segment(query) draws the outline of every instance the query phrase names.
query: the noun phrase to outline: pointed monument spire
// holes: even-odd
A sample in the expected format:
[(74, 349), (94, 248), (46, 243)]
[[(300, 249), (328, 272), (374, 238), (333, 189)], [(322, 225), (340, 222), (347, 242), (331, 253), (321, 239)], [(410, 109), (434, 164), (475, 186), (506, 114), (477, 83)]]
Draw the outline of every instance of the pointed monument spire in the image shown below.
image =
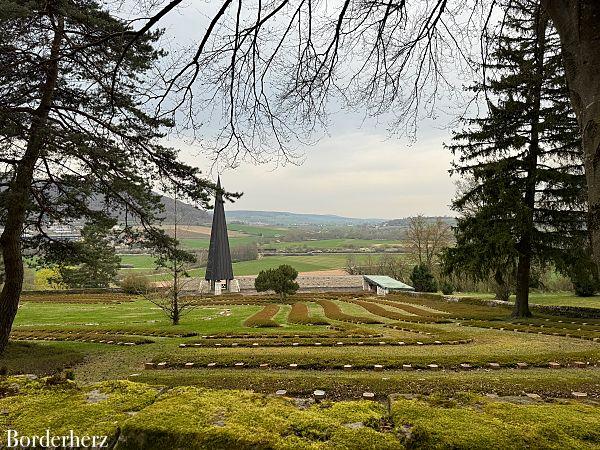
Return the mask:
[(224, 208), (224, 203), (221, 188), (220, 177), (218, 177), (211, 233), (208, 257), (205, 279), (209, 281), (220, 281), (233, 280), (233, 273)]

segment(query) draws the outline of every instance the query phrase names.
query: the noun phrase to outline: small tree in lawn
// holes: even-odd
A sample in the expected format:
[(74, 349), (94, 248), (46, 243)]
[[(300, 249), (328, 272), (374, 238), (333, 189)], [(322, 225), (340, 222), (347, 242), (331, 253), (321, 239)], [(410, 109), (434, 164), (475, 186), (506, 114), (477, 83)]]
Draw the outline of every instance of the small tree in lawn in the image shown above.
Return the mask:
[(258, 292), (263, 292), (271, 290), (278, 294), (283, 301), (289, 295), (295, 294), (299, 288), (299, 284), (295, 281), (298, 275), (298, 271), (289, 265), (281, 265), (275, 269), (270, 269), (260, 272), (255, 280), (255, 287)]
[(166, 286), (143, 294), (147, 299), (161, 309), (169, 318), (173, 325), (178, 325), (182, 314), (191, 310), (197, 305), (193, 298), (189, 297), (188, 299), (182, 297), (182, 292), (191, 289), (186, 289), (187, 285), (194, 280), (190, 276), (189, 271), (192, 266), (197, 260), (196, 255), (182, 249), (181, 250), (177, 236), (179, 221), (177, 209), (177, 192), (175, 192), (175, 198), (173, 199), (174, 211), (173, 238), (164, 234), (162, 242), (155, 242), (153, 247), (155, 250), (157, 267), (166, 269), (173, 280), (167, 281)]
[(413, 271), (410, 277), (412, 284), (416, 291), (421, 292), (437, 292), (437, 283), (431, 272), (429, 268), (426, 264), (422, 263), (414, 267)]

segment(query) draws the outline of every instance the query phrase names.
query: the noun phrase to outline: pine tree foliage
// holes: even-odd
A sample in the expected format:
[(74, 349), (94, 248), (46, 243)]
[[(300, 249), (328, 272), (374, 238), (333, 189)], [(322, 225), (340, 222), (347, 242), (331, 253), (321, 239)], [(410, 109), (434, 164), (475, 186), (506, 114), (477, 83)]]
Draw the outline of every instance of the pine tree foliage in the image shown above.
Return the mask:
[(466, 273), (478, 279), (493, 277), (502, 280), (517, 272), (517, 301), (525, 300), (521, 313), (527, 314), (528, 277), (533, 263), (542, 264), (552, 263), (562, 271), (570, 274), (587, 245), (586, 218), (586, 189), (579, 127), (570, 106), (558, 36), (536, 0), (516, 0), (508, 5), (503, 31), (497, 40), (485, 69), (486, 82), (472, 87), (475, 94), (485, 94), (488, 110), (485, 116), (465, 120), (465, 128), (455, 134), (449, 148), (455, 157), (452, 173), (468, 180), (467, 185), (453, 202), (453, 209), (460, 213), (456, 229), (456, 247), (448, 250), (444, 257), (447, 272)]
[[(160, 140), (173, 124), (172, 120), (152, 115), (161, 78), (152, 72), (164, 52), (155, 48), (160, 32), (136, 34), (130, 21), (116, 18), (93, 0), (5, 0), (0, 2), (0, 224), (3, 228), (0, 240), (5, 266), (5, 282), (0, 297), (0, 352), (4, 349), (17, 308), (23, 281), (23, 248), (38, 249), (43, 246), (61, 246), (66, 253), (72, 244), (54, 240), (46, 232), (52, 224), (100, 223), (119, 210), (126, 210), (129, 217), (136, 217), (144, 232), (144, 242), (165, 246), (171, 244), (169, 238), (153, 225), (160, 212), (160, 199), (152, 190), (177, 184), (181, 196), (203, 205), (208, 205), (214, 185), (203, 178), (197, 169), (179, 161), (177, 150), (161, 145)], [(94, 199), (103, 198), (104, 209), (91, 208)], [(138, 230), (129, 227), (124, 230), (132, 238), (140, 238)]]

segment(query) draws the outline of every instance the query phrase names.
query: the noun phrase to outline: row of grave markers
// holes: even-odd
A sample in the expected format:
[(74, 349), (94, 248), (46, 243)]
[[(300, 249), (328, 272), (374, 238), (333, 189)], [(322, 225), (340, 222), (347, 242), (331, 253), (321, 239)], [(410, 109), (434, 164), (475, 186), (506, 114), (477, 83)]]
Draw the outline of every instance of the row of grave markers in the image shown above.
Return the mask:
[[(168, 366), (167, 362), (161, 362), (157, 363), (149, 362), (145, 362), (145, 369), (149, 370), (156, 369), (166, 369)], [(580, 368), (584, 368), (588, 366), (588, 363), (581, 361), (574, 361), (571, 367)], [(460, 363), (459, 368), (465, 370), (475, 369), (471, 364), (465, 363)], [(490, 369), (499, 369), (502, 367), (499, 363), (491, 362), (486, 365)], [(513, 366), (518, 369), (525, 369), (529, 367), (528, 363), (520, 362)], [(556, 362), (549, 362), (548, 367), (552, 369), (558, 369), (562, 367), (560, 363)], [(386, 366), (379, 364), (375, 364), (371, 369), (375, 371), (383, 371)], [(438, 364), (427, 364), (426, 369), (433, 370), (442, 369)], [(237, 362), (232, 366), (235, 368), (251, 367), (242, 362)], [(198, 366), (192, 362), (188, 362), (183, 365), (187, 369), (191, 369)], [(410, 364), (404, 364), (400, 367), (404, 370), (412, 370), (414, 367)], [(350, 364), (346, 364), (342, 366), (343, 370), (352, 370), (355, 368)], [(299, 365), (295, 363), (292, 363), (287, 366), (290, 369), (298, 369)], [(216, 362), (211, 362), (205, 367), (212, 368), (218, 367)], [(263, 363), (258, 366), (260, 368), (268, 368), (271, 366), (267, 363)]]

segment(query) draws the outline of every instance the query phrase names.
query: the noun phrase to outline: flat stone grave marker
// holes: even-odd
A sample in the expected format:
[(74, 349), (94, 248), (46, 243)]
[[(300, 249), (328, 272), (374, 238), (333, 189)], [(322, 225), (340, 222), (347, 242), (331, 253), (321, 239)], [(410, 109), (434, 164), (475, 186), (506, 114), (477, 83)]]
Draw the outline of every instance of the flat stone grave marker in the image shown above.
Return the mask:
[(526, 369), (528, 367), (527, 363), (523, 363), (521, 362), (516, 364), (517, 369)]
[(184, 348), (188, 346), (184, 343), (183, 343), (179, 344), (179, 346), (180, 348)]
[(165, 362), (162, 362), (158, 363), (156, 367), (159, 369), (165, 369), (167, 367), (167, 363)]
[(194, 367), (194, 363), (193, 362), (189, 362), (185, 364), (185, 368), (192, 368)]
[(417, 343), (416, 341), (417, 345), (424, 345), (423, 342), (417, 341)]
[(200, 347), (203, 345), (200, 343), (196, 343), (195, 342), (194, 347)]
[(244, 362), (237, 362), (233, 365), (237, 368), (242, 368), (244, 366)]
[(578, 368), (584, 368), (588, 365), (584, 362), (580, 361), (575, 361), (574, 364), (575, 367)]
[(436, 364), (430, 364), (426, 367), (428, 367), (428, 369), (435, 370), (439, 369), (439, 366)]
[(382, 371), (383, 369), (383, 365), (377, 364), (376, 363), (373, 367), (375, 371)]
[(251, 345), (253, 346), (259, 346), (259, 343), (256, 343), (256, 342)]
[(540, 400), (541, 398), (541, 396), (535, 393), (526, 393), (526, 396), (529, 398), (536, 400)]
[(295, 369), (298, 368), (298, 364), (292, 363), (293, 364), (289, 364), (289, 368), (291, 369)]
[(370, 392), (364, 392), (362, 395), (363, 398), (368, 399), (374, 399), (375, 395), (374, 393)]
[(216, 364), (215, 362), (210, 362), (212, 363), (208, 363), (207, 365), (208, 366), (206, 367), (213, 368), (217, 365)]
[(572, 392), (572, 396), (579, 399), (585, 398), (587, 397), (587, 393), (579, 392)]
[(402, 367), (403, 370), (412, 370), (412, 365), (410, 364), (403, 364)]
[(286, 395), (287, 391), (288, 390), (282, 389), (275, 391), (275, 395), (282, 396)]
[(155, 363), (150, 362), (146, 362), (144, 366), (146, 370), (147, 369), (154, 369), (155, 367)]
[(325, 398), (325, 391), (321, 390), (316, 390), (313, 392), (313, 396), (317, 399), (321, 399)]
[(473, 369), (472, 368), (472, 366), (470, 364), (466, 363), (461, 363), (460, 366), (460, 368), (467, 370)]
[(267, 363), (263, 363), (258, 366), (261, 368), (268, 368), (269, 366), (269, 364)]
[(548, 364), (549, 368), (556, 369), (561, 367), (562, 366), (558, 363), (556, 362), (549, 362)]
[(489, 365), (488, 366), (492, 369), (500, 369), (500, 365), (499, 363), (491, 362), (487, 364)]

